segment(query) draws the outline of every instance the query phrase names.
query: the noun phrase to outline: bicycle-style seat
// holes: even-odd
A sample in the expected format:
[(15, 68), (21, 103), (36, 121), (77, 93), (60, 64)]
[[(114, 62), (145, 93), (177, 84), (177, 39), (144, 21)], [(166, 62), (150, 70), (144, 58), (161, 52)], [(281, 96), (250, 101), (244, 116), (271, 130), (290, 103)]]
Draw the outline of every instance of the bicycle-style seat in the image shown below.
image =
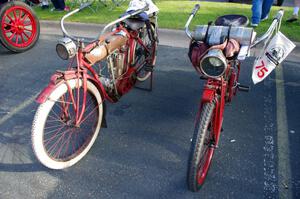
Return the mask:
[(137, 30), (144, 27), (145, 23), (145, 22), (139, 19), (135, 18), (129, 18), (127, 19), (126, 19), (123, 21), (129, 28), (133, 30)]
[(220, 26), (243, 26), (243, 27), (248, 25), (249, 21), (247, 17), (243, 15), (225, 15), (217, 18), (215, 22), (215, 25)]

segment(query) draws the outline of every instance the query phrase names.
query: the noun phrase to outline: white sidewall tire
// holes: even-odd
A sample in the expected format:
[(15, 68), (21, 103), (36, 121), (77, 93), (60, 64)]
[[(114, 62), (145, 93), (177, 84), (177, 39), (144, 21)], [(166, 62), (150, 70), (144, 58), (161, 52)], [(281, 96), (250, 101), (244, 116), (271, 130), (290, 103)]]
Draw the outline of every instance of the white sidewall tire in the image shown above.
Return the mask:
[[(99, 106), (98, 110), (99, 112), (99, 119), (96, 127), (95, 132), (91, 140), (88, 144), (86, 148), (78, 155), (71, 159), (67, 161), (57, 161), (48, 156), (43, 144), (44, 127), (49, 113), (55, 103), (55, 100), (58, 100), (63, 94), (67, 92), (67, 86), (65, 82), (53, 90), (48, 99), (52, 100), (48, 100), (39, 106), (34, 117), (32, 128), (32, 144), (33, 150), (38, 160), (44, 165), (49, 168), (54, 169), (63, 169), (71, 166), (78, 162), (82, 158), (85, 156), (92, 146), (96, 139), (98, 135), (100, 130), (103, 117), (103, 103), (101, 95), (95, 85), (89, 81), (87, 81), (87, 89), (93, 94), (96, 99)], [(68, 80), (68, 83), (72, 89), (76, 87), (77, 83), (77, 79)], [(82, 84), (82, 80), (79, 80), (79, 86), (83, 85)]]

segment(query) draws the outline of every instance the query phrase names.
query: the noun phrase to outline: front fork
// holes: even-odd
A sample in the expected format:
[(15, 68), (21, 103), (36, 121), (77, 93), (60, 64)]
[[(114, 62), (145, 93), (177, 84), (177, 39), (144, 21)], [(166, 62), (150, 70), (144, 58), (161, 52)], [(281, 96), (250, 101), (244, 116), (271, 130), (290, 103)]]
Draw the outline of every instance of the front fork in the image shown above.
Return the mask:
[[(75, 118), (74, 125), (77, 127), (79, 127), (81, 122), (82, 122), (83, 115), (85, 111), (86, 105), (87, 86), (87, 72), (86, 70), (82, 70), (81, 72), (82, 74), (81, 75), (77, 74), (76, 76), (77, 82), (76, 89), (73, 91), (69, 84), (67, 80), (65, 81), (67, 86), (69, 95), (71, 99), (72, 104), (75, 112), (76, 117)], [(80, 88), (81, 88), (79, 84), (80, 82), (81, 79), (82, 81), (83, 95), (81, 100), (80, 96)], [(62, 104), (62, 109), (64, 113), (64, 114), (68, 113), (68, 106), (64, 107), (66, 105)], [(82, 99), (82, 105), (80, 108), (80, 102)], [(75, 98), (74, 96), (74, 92), (75, 92), (77, 97)]]
[(204, 87), (202, 98), (201, 102), (200, 109), (202, 109), (204, 103), (210, 103), (214, 102), (215, 104), (214, 113), (214, 117), (212, 123), (213, 129), (213, 144), (214, 146), (218, 146), (219, 141), (220, 133), (222, 129), (223, 117), (225, 102), (227, 86), (227, 81), (225, 81), (223, 77), (219, 80), (208, 79)]

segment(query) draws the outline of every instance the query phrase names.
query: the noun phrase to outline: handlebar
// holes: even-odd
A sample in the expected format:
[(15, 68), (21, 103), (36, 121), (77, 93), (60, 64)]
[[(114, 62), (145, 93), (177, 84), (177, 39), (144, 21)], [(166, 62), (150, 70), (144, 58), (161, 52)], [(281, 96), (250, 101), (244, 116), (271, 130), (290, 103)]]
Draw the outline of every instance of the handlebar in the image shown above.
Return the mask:
[(185, 31), (187, 35), (191, 40), (192, 38), (192, 34), (189, 29), (189, 26), (193, 18), (196, 14), (200, 8), (200, 5), (198, 4), (196, 4), (193, 9), (190, 15), (190, 16), (187, 21), (185, 25)]
[(78, 8), (70, 12), (63, 16), (60, 22), (62, 33), (63, 31), (63, 35), (68, 37), (72, 39), (73, 40), (77, 40), (78, 38), (69, 34), (66, 30), (64, 26), (64, 20), (74, 14), (81, 11), (87, 7), (92, 6), (90, 5), (94, 2), (89, 2), (87, 3), (82, 4), (79, 8)]
[(273, 19), (272, 23), (267, 31), (262, 36), (257, 39), (252, 43), (251, 48), (255, 47), (255, 46), (263, 41), (265, 41), (265, 40), (270, 38), (272, 35), (275, 29), (279, 29), (281, 24), (282, 16), (283, 18), (284, 10), (282, 9), (281, 8)]
[[(284, 10), (282, 9), (280, 9), (273, 19), (272, 23), (269, 28), (262, 36), (258, 38), (252, 43), (250, 47), (252, 48), (263, 41), (268, 40), (272, 35), (275, 29), (279, 29), (280, 27), (282, 18), (284, 14)], [(193, 18), (200, 8), (200, 4), (196, 4), (193, 9), (185, 25), (185, 32), (187, 36), (191, 39), (193, 39), (193, 33), (189, 30), (189, 26)]]
[(195, 15), (198, 11), (200, 9), (200, 5), (198, 4), (197, 3), (194, 7), (194, 8), (191, 13), (191, 15)]
[[(76, 37), (68, 33), (64, 26), (64, 23), (65, 19), (76, 13), (81, 11), (87, 7), (88, 7), (94, 2), (88, 2), (90, 3), (85, 3), (83, 4), (78, 8), (70, 12), (63, 16), (60, 22), (61, 28), (62, 31), (64, 36), (68, 37), (73, 40), (78, 40), (81, 38), (77, 37)], [(148, 5), (143, 8), (138, 10), (137, 10), (130, 14), (128, 14), (112, 22), (107, 25), (106, 25), (97, 38), (88, 42), (92, 42), (97, 41), (98, 38), (110, 27), (124, 20), (140, 13), (148, 10), (149, 9), (149, 5)]]
[(281, 21), (282, 18), (284, 14), (284, 10), (282, 9), (280, 9), (274, 18), (274, 19), (278, 19), (276, 20)]

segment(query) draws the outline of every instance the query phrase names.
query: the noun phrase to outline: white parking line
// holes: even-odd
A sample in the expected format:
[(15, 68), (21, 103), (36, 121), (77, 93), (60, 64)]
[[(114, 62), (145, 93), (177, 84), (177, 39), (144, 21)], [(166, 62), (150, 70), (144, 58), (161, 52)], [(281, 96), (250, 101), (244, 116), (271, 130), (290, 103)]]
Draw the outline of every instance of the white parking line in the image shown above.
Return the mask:
[(288, 128), (286, 108), (285, 94), (283, 77), (283, 73), (282, 64), (276, 68), (276, 88), (277, 122), (277, 133), (278, 155), (278, 184), (279, 198), (281, 199), (292, 198), (291, 170), (289, 155), (290, 154), (289, 149)]
[(38, 94), (36, 94), (17, 106), (18, 107), (13, 108), (9, 113), (2, 118), (0, 120), (0, 125), (1, 125), (16, 114), (23, 110), (25, 108), (29, 105), (34, 101)]

